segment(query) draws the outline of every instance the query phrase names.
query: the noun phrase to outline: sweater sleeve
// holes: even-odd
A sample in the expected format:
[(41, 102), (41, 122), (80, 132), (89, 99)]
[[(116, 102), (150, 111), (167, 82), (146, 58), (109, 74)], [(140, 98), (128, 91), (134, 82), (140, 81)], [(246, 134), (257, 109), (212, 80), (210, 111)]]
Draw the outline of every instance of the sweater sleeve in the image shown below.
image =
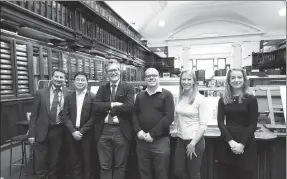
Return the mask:
[(255, 131), (256, 131), (258, 115), (258, 103), (256, 97), (252, 95), (248, 96), (249, 99), (248, 104), (248, 112), (249, 122), (250, 120), (249, 125), (246, 132), (245, 132), (243, 137), (241, 141), (241, 143), (245, 146), (249, 144), (251, 140), (254, 136)]
[(231, 140), (233, 140), (233, 138), (227, 128), (225, 124), (224, 123), (225, 119), (224, 110), (224, 105), (223, 98), (220, 98), (218, 104), (218, 112), (217, 116), (218, 126), (220, 130), (221, 134), (221, 135), (227, 143), (228, 142)]
[(108, 113), (108, 112), (111, 108), (111, 103), (109, 100), (108, 102), (104, 101), (105, 91), (105, 86), (103, 85), (99, 87), (99, 90), (98, 90), (95, 98), (93, 98), (93, 109), (95, 112), (96, 113)]
[(149, 132), (151, 136), (152, 137), (154, 138), (162, 136), (165, 131), (170, 129), (169, 128), (169, 127), (174, 120), (174, 100), (173, 96), (171, 92), (167, 91), (167, 93), (165, 97), (164, 106), (164, 116)]

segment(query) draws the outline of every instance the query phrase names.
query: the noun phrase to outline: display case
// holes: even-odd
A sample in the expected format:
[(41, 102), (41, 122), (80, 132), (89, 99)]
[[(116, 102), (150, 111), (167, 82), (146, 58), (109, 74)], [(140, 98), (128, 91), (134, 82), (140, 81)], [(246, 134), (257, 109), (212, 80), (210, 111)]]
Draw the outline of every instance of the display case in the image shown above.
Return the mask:
[(91, 58), (86, 56), (85, 58), (84, 56), (84, 72), (88, 75), (88, 79), (91, 79), (91, 75), (90, 72), (91, 68), (90, 61)]
[(130, 67), (130, 81), (136, 81), (136, 68), (134, 67)]
[(34, 80), (33, 82), (34, 90), (37, 90), (37, 86), (39, 81), (41, 78), (41, 73), (39, 72), (43, 71), (42, 68), (40, 64), (41, 64), (40, 55), (40, 48), (42, 47), (34, 45), (33, 46), (32, 48), (33, 54), (32, 53), (33, 58), (33, 68)]
[(72, 83), (72, 79), (76, 73), (77, 71), (77, 59), (75, 55), (71, 54), (70, 55), (70, 65), (69, 72), (70, 70), (69, 77), (69, 81), (70, 85)]
[(63, 70), (66, 72), (67, 76), (69, 76), (69, 61), (70, 61), (69, 57), (69, 53), (67, 52), (63, 52), (62, 55), (62, 65), (61, 65)]
[(104, 62), (106, 59), (102, 57), (98, 56), (94, 57), (96, 58), (93, 58), (95, 65), (95, 80), (99, 82), (104, 82), (106, 81), (105, 76), (106, 76), (106, 72), (104, 68)]
[[(49, 52), (50, 48), (43, 47), (42, 50), (42, 58), (41, 62), (43, 71), (43, 77), (42, 79), (47, 80), (51, 79), (49, 77), (49, 62), (48, 64), (49, 58)], [(58, 62), (58, 67), (60, 66)], [(53, 53), (53, 50), (52, 51)], [(59, 59), (60, 61), (60, 58)], [(55, 67), (54, 68), (55, 70)]]
[(95, 67), (96, 63), (95, 65), (95, 60), (96, 59), (92, 58), (90, 60), (90, 80), (96, 80), (95, 75)]
[(60, 62), (62, 58), (61, 55), (61, 51), (56, 50), (52, 49), (52, 54), (51, 58), (53, 59), (51, 59), (52, 65), (52, 70), (60, 68)]

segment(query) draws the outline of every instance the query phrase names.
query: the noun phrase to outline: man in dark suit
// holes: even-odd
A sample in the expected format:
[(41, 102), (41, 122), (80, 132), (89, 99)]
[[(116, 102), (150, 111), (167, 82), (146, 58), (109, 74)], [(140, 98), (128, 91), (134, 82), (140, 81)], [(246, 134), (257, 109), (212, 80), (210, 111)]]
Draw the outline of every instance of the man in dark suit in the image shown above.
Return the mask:
[(83, 72), (79, 72), (75, 74), (74, 83), (76, 91), (71, 94), (65, 98), (63, 113), (63, 117), (65, 124), (67, 128), (67, 141), (69, 152), (69, 160), (71, 168), (70, 172), (71, 176), (69, 177), (76, 179), (91, 179), (92, 177), (91, 157), (92, 139), (93, 139), (94, 117), (92, 111), (92, 102), (94, 94), (89, 91), (87, 91), (88, 79), (87, 75)]
[(34, 97), (34, 101), (30, 120), (29, 133), (29, 140), (31, 144), (34, 144), (34, 148), (36, 169), (36, 174), (39, 179), (57, 179), (57, 166), (59, 155), (60, 150), (62, 146), (64, 132), (64, 128), (63, 121), (59, 114), (62, 111), (64, 103), (64, 99), (68, 94), (69, 90), (63, 87), (65, 80), (65, 70), (57, 69), (52, 72), (51, 85), (48, 87), (37, 91)]
[(108, 83), (100, 87), (97, 93), (94, 104), (96, 115), (95, 134), (95, 138), (97, 141), (97, 146), (101, 168), (100, 174), (102, 179), (125, 179), (126, 165), (129, 151), (132, 129), (131, 123), (135, 92), (133, 86), (124, 82), (120, 81), (120, 65), (117, 60), (111, 59), (105, 66), (106, 71), (109, 79)]

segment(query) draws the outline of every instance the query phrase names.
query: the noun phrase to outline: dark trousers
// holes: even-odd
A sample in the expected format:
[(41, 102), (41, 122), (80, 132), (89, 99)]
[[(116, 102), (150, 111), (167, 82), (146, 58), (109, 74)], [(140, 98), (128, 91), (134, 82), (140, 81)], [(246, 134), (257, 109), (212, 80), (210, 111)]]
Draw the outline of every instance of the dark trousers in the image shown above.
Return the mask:
[(56, 125), (52, 127), (50, 126), (45, 140), (41, 142), (35, 142), (34, 150), (35, 156), (35, 164), (36, 174), (38, 179), (57, 179), (58, 177), (57, 171), (57, 167), (59, 156), (60, 151), (62, 146), (64, 135), (64, 127), (61, 123), (60, 125)]
[(191, 161), (190, 159), (187, 155), (186, 150), (187, 145), (192, 141), (190, 140), (182, 140), (181, 138), (177, 138), (177, 140), (174, 158), (174, 171), (175, 179), (201, 179), (200, 172), (202, 160), (202, 159), (205, 147), (205, 141), (203, 137), (202, 137), (195, 147), (195, 152), (197, 156), (197, 158), (193, 153)]
[(84, 134), (82, 139), (80, 140), (76, 140), (68, 130), (66, 130), (67, 142), (69, 153), (69, 157), (67, 161), (69, 162), (69, 174), (70, 178), (77, 179), (92, 179), (91, 153), (92, 147), (93, 133), (89, 131), (89, 132)]
[(105, 124), (102, 132), (98, 140), (97, 146), (98, 150), (99, 157), (101, 169), (100, 173), (101, 179), (125, 179), (126, 167), (127, 160), (129, 153), (129, 142), (123, 135), (121, 131), (121, 129), (119, 125), (111, 125)]
[(219, 163), (219, 178), (222, 179), (254, 179), (255, 171), (249, 170), (244, 170), (240, 168), (237, 166), (231, 164), (227, 164), (220, 162)]
[(138, 157), (138, 161), (139, 171), (141, 179), (168, 179), (169, 168), (170, 148), (170, 141), (169, 137), (161, 137), (163, 138), (156, 139), (151, 143), (149, 143), (143, 140), (136, 139), (137, 143), (137, 147), (136, 148)]

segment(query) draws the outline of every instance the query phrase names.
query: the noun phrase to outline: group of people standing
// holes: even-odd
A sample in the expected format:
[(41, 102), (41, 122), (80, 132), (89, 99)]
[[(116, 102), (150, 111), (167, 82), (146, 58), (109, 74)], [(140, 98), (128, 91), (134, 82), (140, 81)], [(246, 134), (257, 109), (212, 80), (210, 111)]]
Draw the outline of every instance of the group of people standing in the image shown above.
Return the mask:
[[(37, 91), (35, 95), (29, 130), (29, 140), (34, 146), (37, 179), (57, 179), (57, 165), (62, 144), (66, 139), (69, 167), (69, 178), (80, 179), (93, 179), (92, 155), (94, 151), (92, 145), (96, 142), (97, 150), (100, 166), (100, 179), (125, 179), (127, 159), (130, 153), (131, 143), (135, 138), (139, 173), (141, 179), (166, 179), (170, 178), (183, 179), (201, 179), (200, 170), (205, 147), (204, 133), (207, 128), (207, 102), (205, 97), (199, 93), (195, 73), (191, 70), (183, 70), (180, 75), (179, 92), (178, 100), (176, 102), (171, 92), (161, 87), (159, 83), (159, 72), (153, 68), (148, 68), (145, 72), (146, 89), (138, 93), (135, 99), (135, 91), (133, 86), (120, 80), (120, 65), (116, 60), (110, 59), (105, 66), (109, 82), (99, 87), (96, 95), (87, 90), (88, 78), (84, 72), (78, 72), (74, 77), (75, 91), (70, 91), (62, 86), (65, 80), (65, 72), (59, 68), (53, 71), (51, 81), (51, 86)], [(221, 132), (222, 143), (219, 147), (219, 159), (221, 166), (222, 179), (229, 179), (237, 177), (241, 179), (252, 179), (255, 170), (253, 157), (256, 157), (256, 146), (254, 135), (256, 128), (258, 107), (256, 97), (247, 93), (247, 77), (242, 69), (234, 69), (228, 71), (225, 94), (218, 102), (218, 125)], [(173, 176), (169, 176), (171, 151), (170, 137), (176, 138), (173, 169)]]

